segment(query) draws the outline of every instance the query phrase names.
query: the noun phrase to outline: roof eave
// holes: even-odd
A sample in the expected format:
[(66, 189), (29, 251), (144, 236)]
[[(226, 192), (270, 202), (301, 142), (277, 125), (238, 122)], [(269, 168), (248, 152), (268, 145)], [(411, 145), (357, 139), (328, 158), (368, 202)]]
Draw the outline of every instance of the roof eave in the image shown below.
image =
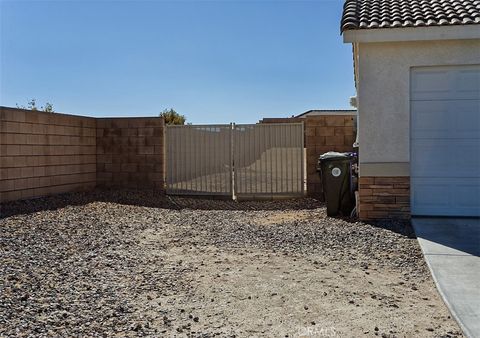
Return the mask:
[(440, 40), (476, 39), (480, 39), (480, 24), (468, 24), (470, 25), (441, 26), (419, 27), (386, 28), (368, 29), (363, 29), (343, 30), (343, 41), (346, 43), (353, 43), (384, 42), (417, 41)]

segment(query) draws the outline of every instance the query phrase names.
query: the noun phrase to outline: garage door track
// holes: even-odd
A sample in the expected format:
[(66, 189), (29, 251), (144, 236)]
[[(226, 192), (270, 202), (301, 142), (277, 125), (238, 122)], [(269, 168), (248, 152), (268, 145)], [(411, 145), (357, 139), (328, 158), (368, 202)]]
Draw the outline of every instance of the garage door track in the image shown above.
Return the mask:
[(413, 218), (412, 223), (425, 258), (441, 295), (453, 315), (459, 323), (467, 337), (480, 337), (480, 219), (456, 218)]

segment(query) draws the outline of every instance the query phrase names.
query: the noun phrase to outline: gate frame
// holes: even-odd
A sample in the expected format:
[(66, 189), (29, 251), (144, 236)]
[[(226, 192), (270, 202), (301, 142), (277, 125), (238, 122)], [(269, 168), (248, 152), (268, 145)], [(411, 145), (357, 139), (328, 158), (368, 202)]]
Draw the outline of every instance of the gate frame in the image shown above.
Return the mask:
[[(266, 200), (281, 199), (300, 198), (306, 196), (306, 174), (305, 170), (306, 166), (305, 135), (305, 124), (302, 120), (301, 122), (285, 123), (271, 123), (265, 124), (261, 123), (251, 124), (235, 124), (237, 123), (223, 124), (173, 125), (165, 125), (164, 133), (165, 179), (165, 191), (167, 195), (192, 196), (198, 196), (215, 198), (216, 197), (227, 197), (236, 200)], [(300, 174), (301, 188), (298, 193), (267, 193), (243, 194), (237, 195), (237, 187), (238, 183), (235, 178), (236, 174), (236, 170), (234, 161), (235, 157), (235, 131), (238, 126), (262, 126), (266, 127), (271, 126), (291, 126), (294, 125), (301, 125), (301, 157)], [(229, 141), (230, 145), (229, 158), (230, 188), (228, 192), (204, 192), (200, 191), (196, 192), (179, 189), (172, 190), (169, 186), (169, 175), (173, 170), (172, 165), (172, 161), (169, 161), (169, 144), (168, 129), (184, 128), (205, 127), (229, 127)]]

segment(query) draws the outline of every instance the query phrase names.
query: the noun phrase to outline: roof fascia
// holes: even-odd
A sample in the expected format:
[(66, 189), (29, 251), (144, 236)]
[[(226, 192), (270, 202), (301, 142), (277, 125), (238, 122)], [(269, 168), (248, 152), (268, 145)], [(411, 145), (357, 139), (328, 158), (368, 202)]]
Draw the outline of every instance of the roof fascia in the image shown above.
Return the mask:
[(476, 24), (471, 24), (469, 25), (447, 26), (421, 27), (387, 28), (365, 29), (347, 30), (343, 32), (343, 39), (345, 43), (362, 43), (385, 42), (416, 41), (441, 40), (475, 39), (480, 39), (480, 25)]

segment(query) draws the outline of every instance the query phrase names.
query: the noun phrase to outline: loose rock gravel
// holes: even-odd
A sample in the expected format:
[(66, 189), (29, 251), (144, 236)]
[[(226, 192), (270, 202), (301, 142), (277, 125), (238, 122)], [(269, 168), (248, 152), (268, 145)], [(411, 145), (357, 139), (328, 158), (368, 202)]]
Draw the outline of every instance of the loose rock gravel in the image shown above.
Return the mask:
[(118, 191), (71, 194), (1, 205), (0, 230), (0, 337), (20, 336), (77, 336), (234, 337), (325, 337), (330, 336), (349, 337), (370, 336), (393, 337), (461, 337), (461, 332), (438, 295), (409, 224), (391, 222), (370, 224), (326, 217), (325, 205), (310, 199), (269, 202), (241, 202), (163, 197), (149, 193)]

